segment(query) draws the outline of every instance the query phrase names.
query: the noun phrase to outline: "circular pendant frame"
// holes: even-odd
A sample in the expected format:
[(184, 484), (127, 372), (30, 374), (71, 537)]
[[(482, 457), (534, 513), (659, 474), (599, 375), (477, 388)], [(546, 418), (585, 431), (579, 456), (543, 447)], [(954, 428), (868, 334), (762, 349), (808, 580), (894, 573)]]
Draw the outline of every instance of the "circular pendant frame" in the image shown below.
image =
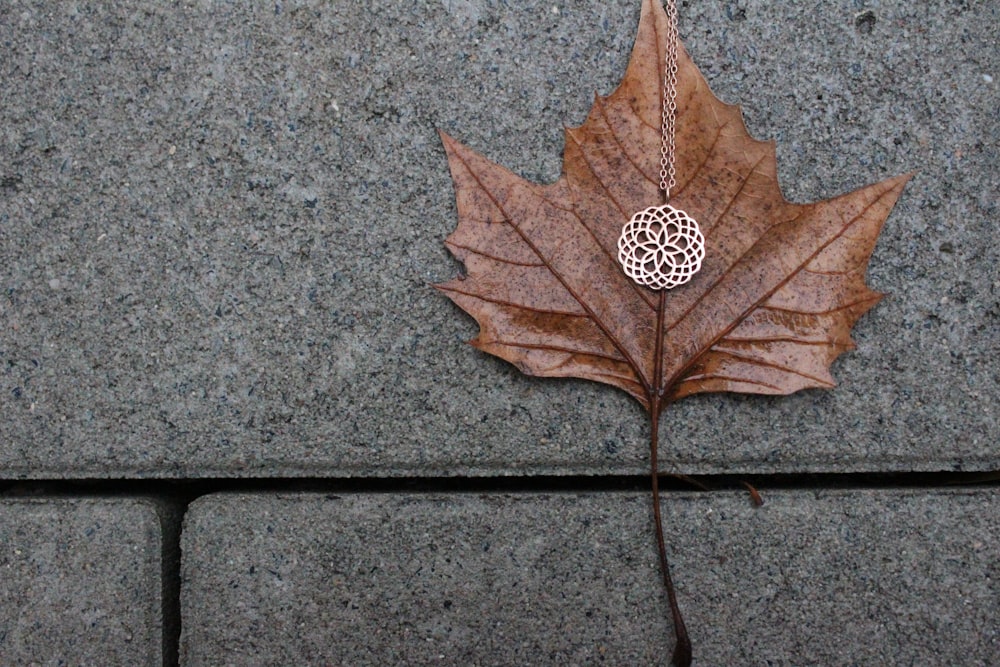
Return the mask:
[(686, 283), (700, 270), (705, 254), (705, 241), (697, 222), (684, 211), (665, 204), (648, 208), (636, 213), (623, 228), (618, 244), (618, 258), (625, 273), (637, 283), (653, 289), (670, 289)]

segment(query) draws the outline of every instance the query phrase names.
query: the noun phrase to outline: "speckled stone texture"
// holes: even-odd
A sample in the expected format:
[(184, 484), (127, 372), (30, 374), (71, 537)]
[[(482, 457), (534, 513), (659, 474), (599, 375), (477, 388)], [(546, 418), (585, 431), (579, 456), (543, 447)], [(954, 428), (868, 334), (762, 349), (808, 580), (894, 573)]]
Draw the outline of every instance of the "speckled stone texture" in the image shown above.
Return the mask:
[[(625, 394), (584, 381), (534, 380), (464, 344), (476, 324), (431, 287), (461, 271), (442, 245), (457, 216), (439, 129), (534, 182), (558, 178), (564, 126), (582, 123), (597, 92), (609, 93), (624, 73), (639, 14), (639, 0), (421, 0), (410, 2), (56, 2), (4, 0), (0, 10), (0, 480), (50, 479), (52, 497), (0, 500), (0, 665), (156, 665), (173, 662), (175, 625), (182, 620), (181, 665), (641, 665), (662, 663), (671, 645), (645, 493), (281, 495), (207, 495), (192, 504), (182, 539), (181, 620), (174, 608), (173, 532), (160, 533), (160, 506), (149, 500), (72, 498), (57, 480), (128, 478), (369, 477), (501, 476), (637, 474), (648, 470), (646, 416)], [(1000, 275), (997, 238), (1000, 125), (997, 104), (999, 2), (884, 0), (824, 2), (680, 1), (681, 37), (718, 96), (742, 106), (751, 135), (776, 141), (780, 183), (793, 202), (815, 201), (916, 169), (875, 250), (868, 281), (889, 296), (854, 329), (858, 348), (835, 363), (839, 388), (779, 398), (706, 395), (672, 405), (661, 423), (661, 469), (695, 474), (1000, 470)], [(671, 557), (699, 665), (999, 665), (1000, 495), (996, 489), (765, 491), (766, 506), (755, 510), (744, 494), (671, 494), (664, 500)], [(161, 485), (172, 503), (195, 487)]]
[[(665, 600), (660, 588), (646, 494), (432, 495), (214, 495), (197, 500), (188, 515), (184, 540), (182, 664), (188, 667), (223, 664), (480, 665), (662, 665), (669, 638)], [(764, 507), (754, 508), (745, 494), (671, 494), (664, 504), (673, 567), (699, 665), (991, 665), (1000, 655), (1000, 634), (995, 617), (1000, 601), (1000, 494), (994, 490), (908, 491), (766, 492)]]
[[(610, 92), (624, 72), (638, 17), (638, 0), (381, 2), (179, 3), (58, 3), (11, 0), (0, 5), (0, 397), (0, 477), (429, 475), (640, 472), (646, 468), (646, 426), (639, 406), (615, 390), (577, 381), (533, 380), (461, 343), (475, 334), (474, 323), (429, 286), (459, 271), (441, 243), (455, 223), (454, 200), (438, 128), (530, 179), (550, 182), (559, 174), (563, 127), (583, 121), (596, 91)], [(839, 388), (780, 399), (713, 395), (682, 401), (664, 417), (664, 464), (689, 473), (997, 469), (1000, 315), (997, 245), (997, 3), (885, 0), (877, 3), (682, 2), (680, 31), (694, 59), (722, 99), (742, 103), (753, 135), (776, 139), (781, 182), (793, 201), (815, 201), (909, 170), (919, 170), (892, 215), (872, 260), (871, 284), (891, 295), (855, 329), (859, 348), (834, 365)]]
[(155, 506), (149, 501), (120, 499), (6, 499), (0, 499), (0, 665), (47, 666), (133, 665), (139, 667), (162, 665), (161, 606), (161, 550), (160, 523)]

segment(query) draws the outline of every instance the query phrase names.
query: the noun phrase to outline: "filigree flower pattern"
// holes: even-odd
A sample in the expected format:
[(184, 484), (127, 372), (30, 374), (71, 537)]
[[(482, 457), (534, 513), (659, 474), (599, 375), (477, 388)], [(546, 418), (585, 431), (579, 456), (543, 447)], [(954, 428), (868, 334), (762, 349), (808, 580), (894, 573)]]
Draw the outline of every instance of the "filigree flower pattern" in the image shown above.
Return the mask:
[(696, 221), (685, 212), (667, 205), (646, 208), (636, 213), (624, 227), (618, 243), (619, 259), (625, 273), (639, 284), (655, 289), (670, 289), (688, 282), (700, 268), (705, 255), (705, 241)]

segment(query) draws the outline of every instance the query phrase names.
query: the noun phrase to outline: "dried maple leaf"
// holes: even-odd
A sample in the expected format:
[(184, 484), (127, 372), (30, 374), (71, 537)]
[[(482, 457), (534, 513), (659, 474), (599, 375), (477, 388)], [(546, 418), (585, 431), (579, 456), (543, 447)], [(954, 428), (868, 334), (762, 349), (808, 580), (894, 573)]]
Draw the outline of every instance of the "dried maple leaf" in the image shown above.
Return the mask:
[(465, 264), (467, 275), (437, 286), (478, 322), (481, 330), (471, 345), (511, 362), (528, 375), (584, 378), (616, 386), (634, 396), (650, 413), (655, 509), (658, 416), (668, 403), (695, 393), (722, 391), (782, 395), (806, 388), (829, 388), (835, 384), (828, 367), (839, 354), (851, 348), (850, 327), (882, 297), (865, 285), (866, 268), (880, 229), (909, 177), (899, 176), (823, 202), (803, 205), (786, 202), (777, 184), (774, 144), (750, 138), (738, 107), (718, 101), (683, 48), (678, 48), (677, 185), (670, 203), (698, 219), (707, 242), (703, 269), (687, 284), (668, 292), (640, 287), (624, 274), (617, 260), (617, 241), (623, 225), (637, 210), (660, 203), (659, 155), (666, 16), (658, 1), (644, 0), (637, 39), (623, 83), (609, 97), (598, 97), (584, 125), (566, 130), (563, 175), (550, 186), (528, 182), (441, 133), (456, 189), (459, 224), (445, 244)]

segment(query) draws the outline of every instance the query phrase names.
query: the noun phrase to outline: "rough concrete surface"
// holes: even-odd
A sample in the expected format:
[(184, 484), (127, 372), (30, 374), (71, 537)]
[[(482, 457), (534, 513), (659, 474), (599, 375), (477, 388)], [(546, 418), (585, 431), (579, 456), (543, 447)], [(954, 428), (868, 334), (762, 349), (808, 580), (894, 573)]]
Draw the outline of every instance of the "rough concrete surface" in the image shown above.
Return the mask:
[(161, 621), (161, 553), (160, 524), (155, 506), (145, 500), (53, 499), (0, 499), (0, 665), (49, 666), (160, 665), (162, 652)]
[[(241, 5), (129, 1), (92, 4), (13, 1), (0, 3), (0, 388), (0, 475), (7, 477), (633, 473), (645, 469), (646, 427), (641, 409), (623, 394), (585, 382), (530, 379), (461, 343), (475, 333), (474, 323), (429, 286), (459, 271), (441, 243), (455, 224), (455, 206), (439, 128), (533, 181), (558, 177), (563, 127), (583, 121), (595, 91), (610, 92), (624, 72), (638, 17), (638, 0), (362, 3), (293, 2)], [(681, 7), (681, 35), (718, 95), (743, 104), (752, 134), (776, 139), (782, 185), (796, 202), (820, 199), (909, 170), (919, 170), (891, 217), (872, 261), (871, 285), (891, 295), (855, 329), (859, 349), (836, 363), (837, 390), (776, 398), (711, 395), (682, 401), (665, 418), (664, 462), (687, 472), (989, 469), (997, 467), (998, 328), (997, 185), (997, 3), (883, 2), (698, 2)]]
[[(214, 495), (197, 501), (188, 515), (183, 546), (182, 665), (395, 664), (420, 665), (662, 665), (670, 633), (656, 563), (647, 495), (634, 493), (601, 494), (439, 495)], [(671, 494), (664, 502), (670, 554), (698, 665), (991, 665), (1000, 657), (1000, 633), (995, 614), (1000, 602), (1000, 495), (995, 491), (907, 491), (767, 492), (765, 506), (755, 509), (745, 494)]]

